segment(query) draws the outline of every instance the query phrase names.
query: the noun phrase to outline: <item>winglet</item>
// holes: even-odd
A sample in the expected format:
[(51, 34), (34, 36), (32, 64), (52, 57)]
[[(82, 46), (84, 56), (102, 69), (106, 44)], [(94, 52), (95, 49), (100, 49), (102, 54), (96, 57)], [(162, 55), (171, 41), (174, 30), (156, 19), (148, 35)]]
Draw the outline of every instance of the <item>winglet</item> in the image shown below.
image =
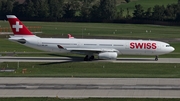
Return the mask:
[(14, 15), (7, 15), (8, 20), (12, 30), (15, 36), (16, 35), (33, 35), (23, 23)]
[(75, 38), (70, 34), (68, 34), (68, 38)]

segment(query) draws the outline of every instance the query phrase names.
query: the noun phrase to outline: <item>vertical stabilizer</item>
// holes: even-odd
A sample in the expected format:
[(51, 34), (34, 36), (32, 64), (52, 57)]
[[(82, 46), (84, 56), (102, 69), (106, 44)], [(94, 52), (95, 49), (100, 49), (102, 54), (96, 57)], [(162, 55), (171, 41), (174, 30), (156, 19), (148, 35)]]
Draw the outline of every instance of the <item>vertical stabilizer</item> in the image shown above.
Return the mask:
[(14, 15), (7, 15), (8, 20), (12, 30), (15, 36), (16, 35), (33, 35), (23, 23)]

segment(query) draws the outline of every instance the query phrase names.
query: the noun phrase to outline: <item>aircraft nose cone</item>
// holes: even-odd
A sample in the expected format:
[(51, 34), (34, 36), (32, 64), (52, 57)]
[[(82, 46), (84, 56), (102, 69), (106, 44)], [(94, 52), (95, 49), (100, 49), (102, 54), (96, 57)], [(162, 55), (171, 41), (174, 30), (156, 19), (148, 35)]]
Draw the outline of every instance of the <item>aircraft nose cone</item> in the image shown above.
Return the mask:
[(176, 48), (172, 47), (171, 51), (174, 51), (175, 49)]
[(173, 47), (166, 47), (164, 50), (165, 53), (169, 53), (174, 51), (176, 49)]

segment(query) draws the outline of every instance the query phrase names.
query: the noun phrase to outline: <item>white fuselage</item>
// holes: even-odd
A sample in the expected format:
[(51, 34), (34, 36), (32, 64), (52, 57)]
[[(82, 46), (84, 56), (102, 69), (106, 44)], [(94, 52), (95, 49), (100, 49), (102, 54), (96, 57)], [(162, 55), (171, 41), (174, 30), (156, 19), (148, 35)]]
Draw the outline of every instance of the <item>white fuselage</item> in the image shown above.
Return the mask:
[(36, 36), (31, 32), (28, 29), (15, 15), (7, 15), (8, 20), (10, 24), (12, 30), (14, 34), (14, 36), (9, 36), (12, 37), (8, 39), (15, 41), (16, 41), (29, 47), (45, 51), (56, 52), (71, 52), (80, 54), (84, 54), (86, 55), (84, 59), (84, 61), (90, 61), (94, 59), (94, 54), (98, 54), (98, 58), (101, 59), (117, 59), (118, 54), (122, 54), (139, 55), (156, 55), (155, 61), (159, 60), (158, 59), (157, 55), (160, 55), (169, 53), (175, 50), (173, 49), (175, 48), (171, 47), (168, 43), (158, 41), (146, 40), (120, 40), (100, 39), (76, 39), (69, 34), (68, 36), (71, 38), (41, 38)]
[[(72, 52), (68, 50), (68, 48), (75, 49), (80, 49), (78, 50), (85, 49), (90, 49), (88, 50), (95, 49), (99, 49), (106, 52), (114, 50), (116, 50), (118, 54), (122, 54), (139, 55), (160, 55), (169, 53), (175, 50), (174, 49), (173, 47), (172, 47), (167, 43), (159, 41), (145, 40), (119, 40), (101, 39), (77, 39), (59, 38), (40, 38), (35, 36), (33, 37), (24, 37), (18, 38), (20, 37), (15, 38), (13, 37), (9, 39), (12, 40), (16, 41), (19, 39), (25, 39), (26, 41), (27, 42), (23, 44), (26, 45), (26, 46), (41, 50), (45, 51), (56, 52)], [(86, 54), (86, 51), (85, 53), (80, 51), (79, 53), (82, 54)], [(60, 46), (62, 47), (58, 47), (58, 45)]]

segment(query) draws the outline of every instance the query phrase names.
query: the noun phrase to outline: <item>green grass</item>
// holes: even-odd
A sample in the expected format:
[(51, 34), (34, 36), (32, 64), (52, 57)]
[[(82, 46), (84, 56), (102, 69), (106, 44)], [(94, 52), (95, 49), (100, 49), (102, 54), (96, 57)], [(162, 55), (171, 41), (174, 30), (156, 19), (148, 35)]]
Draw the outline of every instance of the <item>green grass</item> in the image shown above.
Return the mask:
[(40, 52), (40, 51), (27, 47), (22, 45), (15, 42), (13, 42), (7, 39), (1, 38), (0, 39), (0, 52), (18, 52), (16, 51), (21, 52)]
[[(69, 33), (76, 37), (81, 38), (83, 34), (83, 38), (87, 38), (92, 37), (94, 38), (100, 36), (99, 38), (118, 38), (116, 39), (123, 38), (134, 38), (143, 39), (141, 38), (150, 39), (165, 39), (176, 38), (180, 38), (179, 31), (180, 33), (180, 28), (176, 26), (165, 26), (149, 25), (131, 24), (122, 24), (104, 23), (75, 23), (53, 22), (25, 22), (25, 25), (30, 26), (42, 26), (42, 29), (43, 33), (41, 34), (37, 34), (37, 36), (46, 37), (67, 37), (67, 33), (68, 35)], [(8, 22), (3, 22), (1, 21), (0, 23), (1, 27), (9, 27)], [(148, 30), (148, 33), (145, 31)]]
[(74, 99), (68, 99), (52, 98), (45, 97), (43, 98), (0, 98), (1, 101), (179, 101), (180, 99), (176, 98), (177, 99), (173, 98), (90, 98)]
[(147, 8), (151, 7), (152, 8), (156, 5), (164, 5), (165, 6), (169, 4), (177, 3), (179, 1), (177, 0), (133, 0), (132, 2), (128, 3), (124, 3), (116, 7), (119, 8), (123, 8), (124, 10), (124, 15), (128, 14), (127, 13), (127, 10), (126, 10), (128, 7), (130, 15), (134, 15), (132, 14), (134, 11), (136, 3), (137, 4), (141, 4), (146, 12)]
[[(103, 78), (107, 77), (112, 78), (179, 78), (180, 76), (180, 64), (174, 64), (176, 63), (171, 64), (167, 63), (163, 64), (158, 64), (134, 63), (124, 63), (96, 62), (56, 62), (50, 63), (52, 62), (46, 63), (29, 63), (23, 62), (19, 63), (19, 67), (18, 68), (18, 63), (12, 62), (9, 63), (7, 62), (3, 63), (0, 63), (0, 68), (12, 68), (16, 69), (16, 72), (6, 73), (8, 72), (2, 72), (1, 71), (0, 76), (18, 76), (43, 77), (92, 77), (99, 77)], [(23, 74), (22, 73), (22, 69), (27, 69), (27, 73)]]

